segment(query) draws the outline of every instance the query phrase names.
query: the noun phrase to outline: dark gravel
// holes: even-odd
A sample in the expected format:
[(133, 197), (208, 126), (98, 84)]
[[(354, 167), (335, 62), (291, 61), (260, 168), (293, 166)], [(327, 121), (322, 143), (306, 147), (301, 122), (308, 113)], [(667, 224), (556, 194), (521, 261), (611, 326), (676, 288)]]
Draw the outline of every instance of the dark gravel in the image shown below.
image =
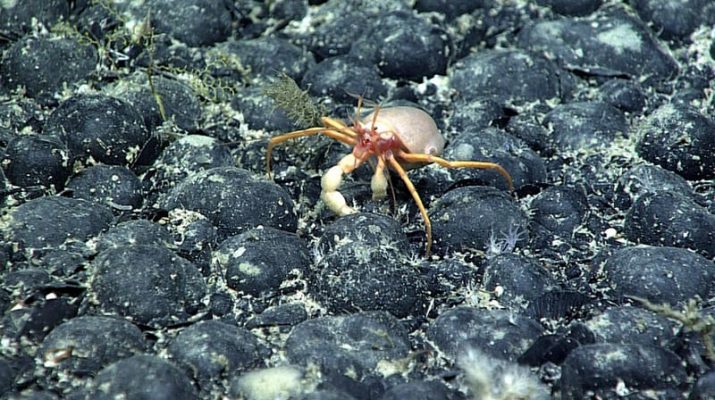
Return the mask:
[[(0, 398), (138, 399), (453, 400), (480, 399), (707, 399), (715, 397), (715, 348), (712, 335), (715, 312), (715, 45), (715, 3), (706, 0), (605, 2), (601, 0), (515, 2), (472, 0), (148, 0), (141, 2), (27, 0), (2, 2), (0, 22)], [(340, 190), (358, 213), (338, 218), (320, 202), (321, 174), (351, 150), (321, 135), (289, 141), (274, 149), (273, 180), (266, 178), (266, 144), (271, 137), (304, 128), (265, 93), (285, 73), (331, 117), (351, 125), (358, 96), (364, 96), (363, 113), (375, 104), (418, 106), (431, 115), (448, 142), (441, 157), (450, 160), (497, 162), (512, 174), (514, 192), (495, 170), (425, 167), (407, 171), (432, 221), (433, 255), (425, 257), (425, 225), (407, 187), (395, 173), (386, 199), (372, 200), (368, 162), (345, 178)], [(299, 93), (287, 92), (284, 100), (311, 112)]]

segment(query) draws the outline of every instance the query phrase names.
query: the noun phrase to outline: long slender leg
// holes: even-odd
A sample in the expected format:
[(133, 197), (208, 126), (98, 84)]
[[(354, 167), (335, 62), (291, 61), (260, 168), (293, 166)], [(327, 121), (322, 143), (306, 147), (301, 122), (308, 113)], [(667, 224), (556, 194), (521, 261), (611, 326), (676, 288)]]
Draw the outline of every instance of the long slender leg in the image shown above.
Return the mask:
[(351, 214), (356, 212), (353, 208), (349, 207), (343, 195), (338, 190), (343, 178), (343, 175), (351, 172), (361, 165), (365, 160), (365, 158), (357, 158), (351, 153), (342, 158), (337, 164), (326, 171), (321, 179), (321, 198), (326, 205), (335, 213), (340, 216)]
[(325, 127), (329, 128), (344, 134), (348, 136), (356, 139), (358, 134), (353, 127), (348, 126), (341, 121), (328, 117), (323, 117), (322, 122)]
[(446, 168), (466, 168), (489, 169), (495, 170), (497, 172), (505, 178), (509, 186), (509, 190), (513, 192), (514, 189), (511, 175), (501, 166), (499, 164), (491, 162), (475, 161), (449, 161), (442, 158), (427, 154), (413, 153), (408, 153), (401, 151), (396, 154), (399, 158), (409, 162), (427, 163), (435, 163)]
[(322, 133), (338, 141), (347, 145), (354, 146), (356, 142), (354, 138), (341, 132), (338, 132), (332, 129), (328, 129), (324, 127), (317, 127), (313, 128), (309, 128), (304, 130), (296, 131), (284, 134), (271, 138), (268, 144), (266, 158), (266, 168), (269, 179), (271, 175), (272, 151), (275, 146), (285, 142), (296, 138), (314, 135)]
[(413, 184), (400, 164), (393, 158), (391, 157), (387, 159), (391, 167), (397, 172), (409, 191), (417, 205), (424, 222), (426, 235), (426, 257), (429, 257), (431, 253), (432, 239), (432, 235), (431, 222), (422, 201)]

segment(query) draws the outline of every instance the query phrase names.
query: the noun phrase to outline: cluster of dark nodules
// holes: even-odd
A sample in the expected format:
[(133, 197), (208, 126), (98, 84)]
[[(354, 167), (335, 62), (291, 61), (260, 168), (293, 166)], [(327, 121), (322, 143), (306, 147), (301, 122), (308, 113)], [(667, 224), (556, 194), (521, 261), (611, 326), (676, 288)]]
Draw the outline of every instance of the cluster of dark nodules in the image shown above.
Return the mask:
[[(715, 23), (715, 4), (708, 0), (607, 2), (600, 0), (538, 0), (534, 4), (472, 0), (274, 0), (149, 0), (142, 2), (27, 0), (4, 3), (0, 13), (0, 200), (3, 212), (0, 245), (0, 398), (145, 399), (243, 398), (248, 399), (493, 399), (672, 398), (706, 399), (715, 397), (715, 354), (711, 332), (715, 315), (715, 104), (713, 100), (715, 41), (706, 34)], [(367, 164), (346, 177), (340, 190), (361, 212), (337, 218), (320, 205), (320, 174), (350, 150), (323, 137), (286, 142), (274, 151), (273, 180), (265, 178), (265, 144), (271, 136), (301, 128), (264, 91), (280, 73), (290, 77), (332, 117), (350, 122), (358, 98), (423, 108), (432, 115), (447, 140), (444, 159), (497, 162), (511, 174), (514, 193), (495, 170), (423, 168), (408, 171), (432, 221), (432, 257), (424, 258), (425, 230), (407, 187), (394, 175), (392, 196), (372, 201), (369, 182), (373, 173)]]

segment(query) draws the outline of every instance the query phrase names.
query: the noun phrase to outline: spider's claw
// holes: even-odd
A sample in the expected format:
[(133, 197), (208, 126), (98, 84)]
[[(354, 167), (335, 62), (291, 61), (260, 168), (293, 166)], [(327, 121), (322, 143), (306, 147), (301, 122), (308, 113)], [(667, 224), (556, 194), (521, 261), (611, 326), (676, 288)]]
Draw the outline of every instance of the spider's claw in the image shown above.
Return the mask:
[(378, 163), (376, 167), (375, 172), (371, 180), (372, 198), (374, 200), (379, 200), (385, 198), (387, 195), (388, 181), (385, 175), (384, 169), (385, 167), (385, 162), (383, 158), (378, 158)]
[(332, 167), (325, 173), (321, 179), (321, 187), (322, 189), (320, 197), (328, 207), (331, 210), (338, 215), (343, 216), (357, 212), (353, 208), (349, 207), (343, 195), (338, 190), (341, 183), (343, 175), (351, 172), (361, 164), (362, 160), (358, 159), (352, 154), (348, 154), (340, 160), (338, 164)]

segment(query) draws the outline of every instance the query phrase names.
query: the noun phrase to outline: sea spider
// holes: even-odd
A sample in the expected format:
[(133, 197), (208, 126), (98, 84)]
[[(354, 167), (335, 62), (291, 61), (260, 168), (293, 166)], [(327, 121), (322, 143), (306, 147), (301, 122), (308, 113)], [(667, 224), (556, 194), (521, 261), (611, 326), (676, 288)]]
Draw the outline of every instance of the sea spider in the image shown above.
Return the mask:
[(513, 188), (512, 179), (508, 172), (497, 163), (482, 161), (449, 161), (439, 157), (444, 149), (445, 141), (431, 116), (418, 108), (405, 106), (377, 108), (363, 119), (359, 118), (362, 101), (358, 101), (358, 110), (351, 126), (330, 117), (322, 117), (323, 127), (313, 127), (276, 136), (269, 141), (267, 152), (267, 170), (270, 177), (272, 151), (275, 146), (296, 138), (319, 134), (323, 134), (353, 148), (351, 153), (344, 156), (339, 162), (324, 173), (321, 180), (321, 198), (332, 211), (341, 216), (357, 212), (347, 204), (345, 198), (338, 190), (344, 175), (352, 172), (364, 162), (371, 159), (376, 161), (374, 174), (371, 180), (373, 199), (385, 198), (388, 185), (385, 168), (389, 168), (397, 173), (406, 186), (417, 206), (424, 222), (426, 237), (426, 256), (430, 256), (432, 244), (431, 222), (422, 201), (413, 184), (407, 175), (406, 170), (434, 163), (446, 168), (474, 168), (495, 170), (507, 180), (510, 190)]

